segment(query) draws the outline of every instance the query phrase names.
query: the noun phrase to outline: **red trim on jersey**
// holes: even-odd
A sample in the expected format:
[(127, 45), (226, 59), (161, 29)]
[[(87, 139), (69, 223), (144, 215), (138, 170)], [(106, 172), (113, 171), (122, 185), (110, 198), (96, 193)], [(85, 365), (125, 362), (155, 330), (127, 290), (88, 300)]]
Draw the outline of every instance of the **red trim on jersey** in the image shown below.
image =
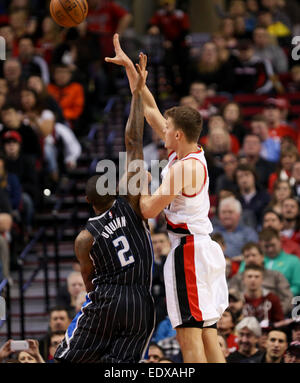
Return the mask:
[(194, 236), (186, 236), (186, 243), (184, 246), (184, 268), (186, 284), (188, 298), (190, 310), (193, 317), (198, 321), (203, 321), (202, 313), (199, 307), (198, 294), (196, 280), (196, 275), (194, 253), (195, 255), (194, 242)]
[(173, 223), (166, 217), (167, 224), (168, 224), (174, 229), (179, 228), (184, 229), (189, 231), (189, 230), (186, 223), (175, 224)]
[(197, 196), (199, 194), (200, 194), (204, 187), (206, 183), (207, 179), (207, 170), (203, 162), (197, 158), (193, 157), (191, 157), (189, 158), (181, 160), (183, 161), (191, 159), (195, 159), (197, 160), (203, 165), (205, 173), (205, 176), (203, 184), (200, 190), (196, 193), (192, 195), (189, 195), (182, 192), (182, 195), (186, 197), (191, 198)]
[(170, 157), (175, 151), (171, 151), (168, 156), (169, 159)]
[(183, 160), (188, 156), (191, 154), (198, 154), (202, 152), (203, 151), (202, 147), (198, 147), (199, 150), (195, 152), (191, 152), (186, 155), (182, 160)]

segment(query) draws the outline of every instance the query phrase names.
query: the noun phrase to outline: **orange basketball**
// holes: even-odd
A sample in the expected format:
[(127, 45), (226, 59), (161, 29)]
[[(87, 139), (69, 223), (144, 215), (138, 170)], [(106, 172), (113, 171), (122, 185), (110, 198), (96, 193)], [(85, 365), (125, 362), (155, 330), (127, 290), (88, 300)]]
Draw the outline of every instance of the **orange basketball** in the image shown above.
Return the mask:
[(74, 27), (78, 25), (86, 18), (88, 11), (88, 5), (86, 0), (51, 0), (50, 5), (50, 12), (52, 17), (57, 24), (61, 26), (69, 28), (70, 27)]

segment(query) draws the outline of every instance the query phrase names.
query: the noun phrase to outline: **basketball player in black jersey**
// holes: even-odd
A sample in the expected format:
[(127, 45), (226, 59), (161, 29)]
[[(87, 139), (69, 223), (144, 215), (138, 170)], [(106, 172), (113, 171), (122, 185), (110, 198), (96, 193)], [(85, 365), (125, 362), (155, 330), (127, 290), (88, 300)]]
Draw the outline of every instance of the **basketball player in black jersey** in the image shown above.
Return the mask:
[[(64, 339), (55, 353), (55, 359), (62, 362), (81, 363), (137, 363), (143, 358), (154, 329), (155, 317), (154, 303), (151, 294), (153, 252), (149, 231), (146, 226), (139, 209), (139, 195), (135, 196), (129, 194), (123, 197), (112, 195), (99, 195), (97, 188), (97, 182), (100, 176), (93, 176), (88, 182), (86, 187), (87, 199), (97, 215), (89, 220), (85, 229), (79, 234), (75, 241), (75, 253), (80, 263), (81, 271), (87, 291), (87, 299), (81, 310), (74, 319), (67, 331)], [(148, 74), (140, 68), (145, 64), (141, 62), (137, 67), (139, 75), (132, 98), (130, 115), (126, 126), (125, 137), (127, 156), (127, 164), (136, 159), (143, 159), (143, 137), (144, 115), (140, 92)], [(137, 173), (128, 173), (127, 183)]]

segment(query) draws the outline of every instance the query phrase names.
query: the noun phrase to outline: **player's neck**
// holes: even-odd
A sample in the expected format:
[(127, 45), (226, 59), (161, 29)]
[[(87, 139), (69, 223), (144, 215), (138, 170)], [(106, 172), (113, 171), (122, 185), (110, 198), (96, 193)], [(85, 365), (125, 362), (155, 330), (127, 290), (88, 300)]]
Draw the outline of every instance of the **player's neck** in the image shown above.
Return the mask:
[(106, 212), (111, 208), (115, 201), (110, 202), (108, 205), (105, 206), (101, 209), (100, 210), (94, 206), (93, 207), (94, 211), (97, 216), (101, 215)]
[(176, 151), (176, 153), (179, 160), (184, 158), (185, 157), (189, 154), (195, 152), (197, 152), (199, 149), (199, 147), (197, 143), (191, 143), (193, 144), (187, 143), (183, 144)]

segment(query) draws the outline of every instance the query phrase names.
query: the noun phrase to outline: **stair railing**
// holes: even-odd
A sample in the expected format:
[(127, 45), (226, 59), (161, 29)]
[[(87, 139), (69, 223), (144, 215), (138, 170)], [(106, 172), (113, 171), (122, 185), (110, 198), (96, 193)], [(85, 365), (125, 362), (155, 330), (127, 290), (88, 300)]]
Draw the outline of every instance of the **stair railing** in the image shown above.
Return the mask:
[(5, 305), (0, 311), (4, 314), (5, 318), (1, 319), (0, 317), (0, 329), (6, 322), (7, 326), (7, 338), (10, 339), (12, 331), (11, 330), (11, 309), (10, 288), (10, 283), (8, 279), (7, 278), (3, 280), (2, 280), (0, 284), (0, 296), (5, 299), (1, 303)]

